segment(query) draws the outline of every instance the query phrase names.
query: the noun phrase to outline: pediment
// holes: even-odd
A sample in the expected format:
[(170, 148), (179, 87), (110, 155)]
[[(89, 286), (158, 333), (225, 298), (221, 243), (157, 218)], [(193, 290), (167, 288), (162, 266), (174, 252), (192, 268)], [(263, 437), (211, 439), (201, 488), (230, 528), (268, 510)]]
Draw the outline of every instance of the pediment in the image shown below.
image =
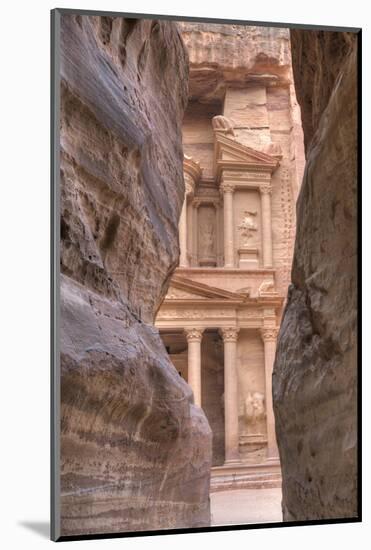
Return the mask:
[(190, 300), (195, 299), (207, 299), (207, 297), (202, 295), (203, 294), (197, 294), (193, 292), (178, 288), (175, 286), (171, 284), (168, 291), (166, 295), (166, 300), (173, 300), (186, 299)]
[(234, 166), (240, 169), (244, 167), (247, 169), (256, 169), (270, 172), (271, 173), (276, 169), (279, 163), (278, 159), (271, 155), (254, 149), (223, 135), (216, 135), (215, 140), (215, 168), (216, 174), (221, 167), (227, 167), (232, 170)]
[(181, 300), (182, 301), (218, 301), (238, 303), (245, 300), (246, 295), (228, 291), (217, 288), (185, 278), (177, 276), (173, 276), (165, 301)]

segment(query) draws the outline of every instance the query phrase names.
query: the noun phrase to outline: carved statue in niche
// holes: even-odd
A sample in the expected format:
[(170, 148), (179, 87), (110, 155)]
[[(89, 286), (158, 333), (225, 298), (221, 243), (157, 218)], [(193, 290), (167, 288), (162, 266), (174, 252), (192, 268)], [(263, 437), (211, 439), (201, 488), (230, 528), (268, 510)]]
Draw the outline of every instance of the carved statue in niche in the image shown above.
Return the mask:
[(199, 255), (200, 265), (215, 265), (216, 259), (216, 245), (215, 222), (215, 212), (213, 207), (204, 206), (200, 212), (199, 235)]
[(213, 227), (210, 225), (203, 228), (205, 229), (202, 235), (202, 242), (205, 256), (212, 256), (214, 252), (213, 247), (214, 249), (214, 231)]
[(265, 397), (263, 393), (256, 391), (252, 391), (247, 393), (242, 403), (243, 407), (242, 415), (239, 416), (240, 431), (239, 440), (239, 446), (241, 459), (255, 462), (259, 462), (265, 458), (266, 438), (266, 420)]
[(246, 247), (250, 245), (249, 241), (256, 232), (258, 228), (257, 224), (255, 220), (257, 215), (257, 211), (251, 211), (245, 210), (243, 219), (241, 223), (239, 224), (237, 228), (241, 234), (244, 239), (243, 244)]
[(256, 435), (264, 433), (264, 427), (266, 414), (265, 405), (265, 397), (263, 393), (255, 391), (256, 392), (248, 392), (244, 401), (244, 418), (246, 433), (250, 435)]

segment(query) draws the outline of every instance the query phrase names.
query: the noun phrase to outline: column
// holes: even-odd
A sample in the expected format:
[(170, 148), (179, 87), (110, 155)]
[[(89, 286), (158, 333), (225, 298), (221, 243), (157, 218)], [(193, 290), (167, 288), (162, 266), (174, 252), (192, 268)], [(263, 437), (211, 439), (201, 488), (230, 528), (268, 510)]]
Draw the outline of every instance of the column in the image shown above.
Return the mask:
[(223, 192), (224, 216), (224, 257), (225, 267), (234, 267), (234, 257), (235, 253), (234, 248), (234, 236), (233, 213), (233, 195), (234, 189), (232, 185), (227, 183), (222, 183), (221, 188)]
[(187, 245), (188, 257), (188, 265), (191, 266), (194, 264), (193, 243), (193, 205), (191, 201), (190, 201), (187, 206), (187, 230), (188, 236), (187, 234), (188, 241)]
[(194, 260), (194, 264), (197, 268), (199, 266), (198, 247), (198, 208), (201, 202), (197, 201), (193, 201), (193, 225), (192, 229), (193, 233), (193, 244)]
[(219, 262), (220, 252), (220, 234), (219, 213), (219, 201), (215, 200), (213, 203), (213, 205), (215, 209), (215, 227), (216, 239), (215, 243), (216, 251), (216, 267), (220, 266)]
[(201, 407), (201, 344), (203, 329), (197, 328), (192, 328), (188, 329), (185, 329), (185, 332), (188, 344), (188, 383), (191, 387), (193, 391), (195, 404)]
[(262, 227), (262, 238), (263, 260), (263, 266), (269, 268), (273, 266), (272, 241), (272, 235), (271, 212), (271, 192), (272, 188), (271, 185), (263, 185), (259, 188), (261, 196), (261, 205)]
[(188, 267), (187, 254), (187, 197), (186, 193), (183, 204), (179, 222), (179, 238), (180, 252), (179, 267)]
[(225, 425), (225, 463), (240, 462), (239, 451), (239, 437), (238, 414), (238, 388), (237, 375), (236, 354), (238, 333), (239, 329), (234, 326), (229, 328), (222, 328), (220, 332), (222, 336), (224, 344), (224, 403)]
[(260, 331), (264, 346), (265, 368), (266, 405), (267, 437), (268, 442), (267, 445), (267, 459), (278, 459), (279, 455), (277, 445), (275, 431), (275, 422), (273, 408), (272, 383), (272, 377), (276, 346), (276, 341), (278, 332), (278, 328), (262, 328)]

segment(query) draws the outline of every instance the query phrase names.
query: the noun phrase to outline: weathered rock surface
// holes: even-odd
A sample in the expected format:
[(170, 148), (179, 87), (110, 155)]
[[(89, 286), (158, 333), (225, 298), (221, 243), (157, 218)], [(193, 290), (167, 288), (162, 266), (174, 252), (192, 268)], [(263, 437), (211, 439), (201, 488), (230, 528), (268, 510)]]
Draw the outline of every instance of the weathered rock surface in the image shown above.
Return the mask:
[(188, 59), (176, 26), (172, 23), (118, 18), (62, 15), (61, 34), (61, 352), (61, 530), (63, 535), (200, 526), (209, 524), (209, 473), (211, 461), (211, 432), (205, 416), (193, 403), (191, 391), (172, 365), (152, 321), (168, 287), (168, 281), (178, 261), (177, 227), (184, 191), (182, 169), (181, 122), (187, 99)]
[(304, 133), (304, 142), (307, 149), (315, 131), (318, 127), (322, 114), (327, 106), (337, 78), (342, 69), (345, 58), (350, 48), (354, 46), (355, 35), (351, 33), (318, 31), (303, 32), (291, 30), (291, 43), (294, 78), (297, 83), (297, 92), (300, 103)]
[(307, 147), (307, 164), (297, 207), (297, 232), (292, 273), (292, 283), (280, 331), (273, 377), (273, 393), (277, 435), (283, 476), (283, 515), (285, 521), (331, 518), (355, 517), (357, 513), (357, 381), (356, 345), (357, 293), (356, 268), (357, 124), (356, 40), (351, 35), (305, 31), (292, 31), (293, 64), (298, 99), (303, 111), (303, 124)]
[(253, 26), (202, 23), (181, 22), (179, 26), (189, 54), (190, 62), (190, 100), (195, 99), (206, 101), (222, 100), (227, 86), (243, 88), (248, 85), (276, 86), (289, 84), (291, 67), (289, 33), (287, 29)]

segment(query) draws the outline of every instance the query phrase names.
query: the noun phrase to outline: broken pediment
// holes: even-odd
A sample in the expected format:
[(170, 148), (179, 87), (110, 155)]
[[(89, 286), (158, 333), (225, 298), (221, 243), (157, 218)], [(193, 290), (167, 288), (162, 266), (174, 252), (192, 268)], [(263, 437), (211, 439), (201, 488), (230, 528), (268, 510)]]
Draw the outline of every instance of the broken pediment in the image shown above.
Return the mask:
[(202, 174), (202, 170), (199, 162), (195, 160), (191, 157), (187, 155), (184, 155), (183, 160), (183, 167), (184, 173), (190, 175), (193, 180), (195, 184), (201, 179)]

